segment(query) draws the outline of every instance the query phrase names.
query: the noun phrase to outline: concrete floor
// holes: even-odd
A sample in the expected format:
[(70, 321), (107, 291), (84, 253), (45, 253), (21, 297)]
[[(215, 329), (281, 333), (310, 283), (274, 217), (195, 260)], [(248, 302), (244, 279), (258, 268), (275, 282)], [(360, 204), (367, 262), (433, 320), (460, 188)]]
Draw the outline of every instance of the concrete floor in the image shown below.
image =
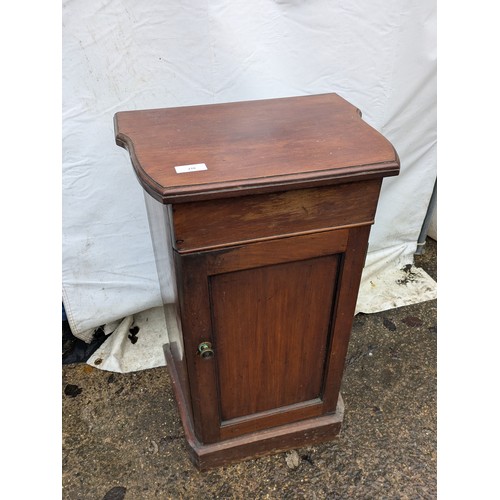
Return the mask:
[[(63, 499), (143, 500), (152, 499), (423, 499), (436, 498), (436, 300), (423, 303), (369, 315), (359, 314), (355, 318), (342, 389), (345, 406), (345, 419), (340, 437), (333, 442), (297, 450), (299, 462), (297, 467), (289, 467), (286, 452), (202, 473), (192, 466), (184, 446), (183, 432), (165, 367), (129, 374), (117, 374), (101, 371), (85, 364), (63, 365)], [(425, 254), (416, 258), (416, 265), (423, 268), (436, 280), (436, 243), (428, 238)]]

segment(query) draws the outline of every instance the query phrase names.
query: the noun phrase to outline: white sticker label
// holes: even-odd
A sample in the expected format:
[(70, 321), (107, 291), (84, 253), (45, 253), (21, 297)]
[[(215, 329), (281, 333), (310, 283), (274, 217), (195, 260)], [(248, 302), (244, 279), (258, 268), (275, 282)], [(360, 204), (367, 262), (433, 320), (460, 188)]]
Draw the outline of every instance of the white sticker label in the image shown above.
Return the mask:
[(175, 166), (176, 173), (183, 173), (207, 170), (207, 168), (206, 164), (202, 163), (198, 164), (186, 165), (179, 166)]

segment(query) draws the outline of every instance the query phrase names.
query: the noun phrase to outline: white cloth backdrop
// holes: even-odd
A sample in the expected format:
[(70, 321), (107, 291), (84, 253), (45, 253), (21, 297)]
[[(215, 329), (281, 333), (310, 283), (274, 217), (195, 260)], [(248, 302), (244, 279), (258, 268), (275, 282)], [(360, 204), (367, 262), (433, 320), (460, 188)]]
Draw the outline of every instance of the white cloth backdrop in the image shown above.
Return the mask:
[[(385, 179), (375, 223), (372, 230), (364, 282), (373, 285), (377, 275), (411, 262), (436, 175), (436, 84), (435, 1), (375, 0), (369, 2), (357, 0), (253, 0), (170, 1), (166, 0), (64, 0), (63, 13), (63, 299), (73, 333), (83, 336), (88, 329), (160, 305), (161, 301), (142, 190), (133, 173), (126, 151), (114, 144), (113, 117), (115, 111), (213, 103), (336, 92), (362, 110), (364, 119), (388, 138), (395, 146), (401, 158), (401, 176)], [(370, 287), (361, 290), (369, 294)]]

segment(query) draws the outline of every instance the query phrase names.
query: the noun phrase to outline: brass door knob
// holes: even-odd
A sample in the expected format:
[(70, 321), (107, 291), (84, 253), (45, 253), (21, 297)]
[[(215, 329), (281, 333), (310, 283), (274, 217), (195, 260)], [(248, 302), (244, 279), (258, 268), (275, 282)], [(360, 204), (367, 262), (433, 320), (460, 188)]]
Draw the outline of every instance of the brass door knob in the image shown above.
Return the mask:
[(198, 352), (202, 358), (206, 359), (214, 356), (214, 352), (212, 348), (212, 346), (210, 342), (203, 342), (199, 344), (198, 348)]

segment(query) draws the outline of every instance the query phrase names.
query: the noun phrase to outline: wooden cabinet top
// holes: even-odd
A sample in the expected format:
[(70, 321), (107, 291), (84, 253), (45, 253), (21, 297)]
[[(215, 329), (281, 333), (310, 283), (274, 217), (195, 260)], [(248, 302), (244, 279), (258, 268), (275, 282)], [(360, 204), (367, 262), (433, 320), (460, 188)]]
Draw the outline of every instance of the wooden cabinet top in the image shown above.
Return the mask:
[(195, 106), (118, 112), (115, 116), (116, 143), (128, 150), (136, 173), (143, 187), (155, 198), (164, 203), (169, 203), (227, 197), (285, 190), (395, 175), (399, 173), (399, 158), (391, 143), (361, 119), (361, 113), (352, 105), (336, 94), (317, 95)]

